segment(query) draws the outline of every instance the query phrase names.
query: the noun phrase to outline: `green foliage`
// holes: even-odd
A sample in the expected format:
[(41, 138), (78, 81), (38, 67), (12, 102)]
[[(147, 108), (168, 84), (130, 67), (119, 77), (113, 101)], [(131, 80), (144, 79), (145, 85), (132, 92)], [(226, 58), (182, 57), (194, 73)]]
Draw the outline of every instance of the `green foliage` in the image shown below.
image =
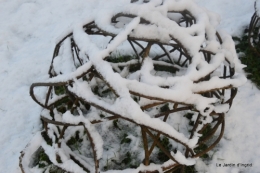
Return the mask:
[(81, 153), (79, 148), (83, 140), (83, 139), (80, 138), (79, 132), (78, 130), (75, 134), (75, 136), (73, 136), (67, 141), (67, 145), (73, 150), (78, 150), (79, 152), (80, 153)]
[(205, 128), (202, 132), (202, 136), (201, 138), (203, 141), (203, 137), (204, 139), (209, 133), (212, 129), (210, 124), (208, 124), (208, 126), (207, 124)]
[(131, 141), (131, 139), (126, 137), (129, 135), (125, 134), (124, 134), (123, 138), (120, 143), (121, 144), (126, 143), (130, 143)]
[[(204, 139), (205, 139), (205, 136), (206, 138), (212, 129), (211, 125), (209, 124), (201, 131), (202, 135), (201, 138), (198, 140), (200, 141)], [(205, 144), (202, 144), (200, 145), (194, 149), (195, 154), (196, 153), (199, 153), (203, 151), (209, 147)], [(188, 113), (183, 116), (190, 120), (189, 124), (190, 126), (194, 126), (194, 121), (191, 121), (193, 115), (192, 113)], [(207, 153), (203, 155), (202, 154), (201, 158), (209, 158), (209, 155)], [(195, 171), (195, 168), (187, 167), (185, 168), (188, 169), (193, 169), (191, 170)]]
[(170, 66), (158, 65), (154, 65), (154, 70), (158, 71), (162, 71), (169, 72), (175, 74), (177, 70), (175, 70), (177, 69)]
[(185, 173), (197, 173), (198, 171), (197, 172), (194, 165), (192, 166), (186, 166), (185, 169)]
[(48, 145), (52, 146), (52, 142), (51, 137), (50, 139), (46, 132), (42, 132), (41, 134), (44, 139)]
[(190, 121), (189, 124), (190, 126), (194, 126), (194, 121)]
[[(108, 57), (106, 60), (109, 62), (118, 63), (122, 62), (126, 62), (133, 59), (137, 59), (136, 58), (135, 56), (125, 55), (120, 55), (118, 56), (112, 57)], [(177, 70), (176, 68), (169, 66), (154, 64), (154, 70), (156, 71), (160, 71), (169, 72), (175, 74)], [(130, 65), (129, 70), (130, 72), (134, 72), (138, 70), (140, 70), (141, 66), (141, 64), (139, 63), (135, 64)], [(169, 63), (170, 63), (172, 62), (167, 62)], [(166, 62), (168, 61), (164, 61)]]
[[(209, 134), (212, 129), (211, 125), (208, 124), (203, 130), (202, 132), (202, 136), (199, 141), (201, 141), (205, 139)], [(208, 148), (209, 147), (205, 144), (203, 143), (198, 146), (199, 147), (194, 148), (195, 153), (199, 153), (202, 152)], [(209, 155), (206, 153), (202, 155), (201, 158), (207, 159), (208, 157), (209, 159)]]
[(197, 173), (197, 172), (194, 165), (192, 166), (185, 166), (183, 167), (184, 171), (185, 172), (182, 172), (182, 168), (179, 169), (174, 172), (175, 173)]
[(193, 113), (188, 113), (183, 116), (190, 120), (192, 119)]
[(109, 62), (118, 63), (122, 62), (126, 62), (132, 59), (135, 59), (135, 57), (130, 55), (121, 55), (113, 57), (108, 57), (106, 60)]
[(54, 89), (56, 95), (60, 95), (65, 94), (66, 91), (64, 86), (55, 86)]
[[(135, 139), (135, 137), (139, 137), (138, 131), (136, 131), (137, 125), (125, 121), (121, 121), (121, 119), (117, 120), (115, 120), (110, 123), (109, 122), (110, 126), (108, 130), (109, 130), (111, 134), (112, 132), (111, 137), (107, 138), (107, 133), (105, 134), (106, 138), (104, 138), (104, 142), (108, 142), (106, 143), (110, 145), (104, 145), (104, 149), (110, 153), (104, 155), (107, 157), (99, 163), (102, 171), (103, 169), (105, 171), (113, 169), (114, 170), (122, 170), (128, 168), (137, 168), (140, 164), (142, 161), (140, 157), (140, 149), (142, 149), (141, 142), (139, 144), (139, 142), (135, 140), (133, 141), (132, 138), (127, 138), (131, 135)], [(140, 148), (133, 148), (133, 145), (139, 145)]]
[(160, 108), (161, 113), (162, 112), (165, 112), (171, 109), (169, 109), (169, 104), (168, 103), (166, 104)]
[[(118, 161), (114, 159), (111, 159), (111, 161), (109, 165), (108, 159), (107, 161), (107, 165), (103, 167), (105, 171), (108, 170), (113, 167), (120, 170), (121, 169), (125, 169), (125, 167), (132, 168), (137, 168), (139, 164), (135, 162), (137, 161), (133, 159), (134, 157), (132, 153), (128, 151), (128, 153), (127, 151), (124, 155), (120, 156), (122, 157), (122, 159)], [(112, 164), (113, 162), (113, 165), (111, 165)]]
[(62, 163), (60, 156), (56, 155), (56, 159), (58, 163)]
[(41, 168), (46, 172), (47, 169), (49, 169), (49, 173), (66, 173), (65, 171), (52, 164), (50, 160), (49, 159), (49, 158), (45, 153), (43, 149), (44, 148), (39, 148), (37, 152), (36, 151), (36, 156), (34, 165), (38, 165), (39, 168)]
[(97, 95), (101, 97), (101, 93), (100, 95), (98, 86), (95, 86), (93, 90), (92, 88), (92, 92)]
[[(209, 147), (205, 144), (202, 144), (198, 146), (199, 147), (194, 148), (195, 153), (199, 153), (207, 149)], [(209, 156), (206, 152), (206, 154), (204, 154), (200, 157), (203, 158), (209, 158)]]
[[(121, 55), (113, 57), (108, 57), (106, 60), (109, 62), (115, 63), (126, 62), (133, 59), (137, 59), (136, 58), (135, 56), (127, 55)], [(130, 65), (129, 70), (131, 72), (136, 72), (134, 71), (140, 70), (141, 66), (141, 64), (137, 63), (139, 64), (134, 64)]]
[(100, 118), (105, 118), (105, 115), (101, 114), (100, 115), (99, 114)]
[(107, 89), (103, 91), (102, 90), (102, 94), (106, 94), (110, 92), (111, 92), (110, 88)]
[(118, 125), (118, 121), (120, 120), (117, 119), (115, 120), (113, 120), (113, 126), (118, 129), (121, 130), (121, 129)]
[(130, 163), (132, 161), (131, 154), (132, 153), (128, 152), (127, 151), (126, 156), (122, 161), (121, 163), (124, 163), (126, 165)]
[(108, 96), (109, 95), (113, 93), (111, 89), (110, 88), (104, 89), (101, 88), (103, 87), (95, 86), (96, 87), (92, 88), (92, 92), (96, 95), (103, 98)]
[(138, 165), (134, 160), (132, 154), (129, 152), (128, 151), (125, 155), (125, 156), (121, 163), (118, 164), (122, 165), (123, 165), (123, 164), (127, 166), (128, 167), (133, 168), (137, 168), (138, 166)]
[[(246, 65), (245, 71), (247, 72), (247, 78), (254, 82), (259, 88), (260, 86), (260, 57), (250, 46), (248, 39), (248, 30), (245, 30), (244, 35), (243, 34), (242, 38), (234, 37), (232, 38), (237, 42), (236, 47), (236, 49), (238, 53), (242, 53), (245, 55), (241, 57), (240, 58), (242, 63)], [(260, 47), (260, 43), (259, 40), (257, 44), (256, 42), (256, 48), (259, 47)], [(257, 27), (254, 32), (254, 34), (257, 34), (259, 28)]]
[(49, 173), (67, 173), (65, 171), (54, 165), (51, 165), (50, 170), (49, 168)]
[[(164, 138), (160, 139), (160, 141), (162, 145), (166, 150), (170, 151), (172, 149), (172, 145), (170, 143), (168, 138), (166, 137), (162, 137)], [(169, 157), (160, 149), (157, 155), (157, 159), (161, 161), (161, 162), (165, 162), (170, 159), (169, 158)]]
[(49, 158), (45, 153), (43, 149), (40, 149), (40, 151), (38, 155), (38, 160), (37, 158), (38, 161), (37, 166), (38, 164), (39, 168), (44, 168), (50, 164), (51, 164), (51, 160), (50, 162)]
[(133, 72), (137, 71), (141, 69), (141, 64), (134, 64), (129, 67), (129, 72)]
[(138, 103), (139, 99), (137, 97), (133, 97), (133, 100)]
[(72, 104), (72, 101), (68, 98), (70, 97), (64, 97), (64, 98), (56, 102), (55, 102), (54, 106), (58, 109), (56, 110), (62, 113), (65, 113), (67, 110), (71, 108)]

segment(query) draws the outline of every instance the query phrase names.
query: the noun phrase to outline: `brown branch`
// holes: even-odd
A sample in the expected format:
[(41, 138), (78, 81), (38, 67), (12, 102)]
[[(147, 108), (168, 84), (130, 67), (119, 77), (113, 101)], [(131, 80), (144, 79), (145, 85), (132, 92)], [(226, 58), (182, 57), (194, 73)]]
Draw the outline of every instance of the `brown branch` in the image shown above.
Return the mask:
[(155, 115), (154, 117), (156, 118), (166, 115), (164, 114), (169, 114), (177, 112), (186, 110), (190, 110), (192, 108), (190, 107), (180, 107), (182, 108), (178, 108), (174, 109), (161, 113)]
[(167, 56), (169, 60), (172, 64), (174, 64), (169, 54), (165, 48), (164, 48), (162, 44), (158, 44), (165, 53)]
[[(156, 146), (158, 141), (161, 134), (162, 133), (157, 133), (156, 138), (155, 136), (156, 139), (153, 143), (149, 150), (148, 155), (150, 156), (155, 146)], [(165, 123), (169, 115), (168, 113), (167, 116), (166, 114), (163, 120)]]
[(93, 142), (93, 137), (92, 136), (89, 132), (87, 128), (86, 128), (84, 124), (83, 126), (87, 134), (91, 144), (92, 150), (94, 157), (95, 169), (95, 173), (99, 173), (99, 161), (97, 157), (97, 153), (94, 141)]
[(19, 162), (19, 166), (22, 172), (23, 173), (27, 173), (24, 171), (24, 167), (22, 163), (23, 162), (23, 158), (25, 154), (24, 151), (21, 151), (20, 153)]
[(190, 104), (189, 104), (181, 102), (173, 101), (175, 100), (164, 99), (152, 96), (141, 94), (143, 93), (139, 93), (135, 91), (131, 91), (131, 89), (129, 92), (134, 95), (138, 95), (137, 96), (146, 98), (152, 100), (156, 100), (166, 102), (176, 103), (189, 106), (193, 106)]
[(224, 134), (225, 122), (224, 117), (223, 119), (221, 129), (221, 131), (218, 138), (217, 139), (212, 145), (203, 151), (199, 153), (198, 153), (195, 155), (191, 157), (194, 158), (199, 157), (203, 155), (214, 148), (219, 142), (223, 135)]
[(167, 102), (155, 102), (157, 103), (153, 103), (142, 106), (141, 107), (142, 110), (145, 110), (153, 107), (156, 106), (166, 103)]
[(142, 126), (141, 125), (141, 129), (143, 141), (143, 145), (145, 153), (144, 165), (147, 166), (149, 165), (149, 158), (148, 143), (146, 134), (145, 130), (146, 132), (146, 127)]
[[(224, 120), (224, 116), (220, 116), (220, 120), (219, 118), (217, 123), (212, 129), (206, 137), (200, 139), (199, 143), (197, 144), (200, 145), (204, 143), (208, 140), (214, 135), (217, 130), (219, 126)], [(201, 131), (202, 133), (202, 130)]]
[(58, 140), (58, 148), (62, 147), (61, 146), (61, 142), (59, 141), (63, 138), (65, 131), (68, 127), (69, 126), (63, 126), (63, 127)]
[[(170, 152), (167, 151), (160, 142), (156, 142), (156, 144), (169, 158), (178, 164), (180, 163), (175, 159), (173, 157), (170, 153)], [(158, 141), (154, 135), (147, 129), (144, 130), (152, 137), (154, 141)]]
[(230, 85), (218, 88), (214, 88), (209, 90), (199, 91), (200, 92), (195, 92), (195, 94), (202, 94), (211, 92), (223, 89), (230, 89), (234, 87), (230, 84)]

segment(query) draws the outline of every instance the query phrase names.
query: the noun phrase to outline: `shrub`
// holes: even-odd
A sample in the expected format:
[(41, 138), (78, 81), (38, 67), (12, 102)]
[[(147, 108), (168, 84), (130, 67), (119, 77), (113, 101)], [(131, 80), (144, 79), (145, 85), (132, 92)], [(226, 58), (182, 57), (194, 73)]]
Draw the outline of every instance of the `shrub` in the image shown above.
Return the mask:
[[(67, 172), (93, 172), (98, 173), (100, 169), (104, 170), (132, 168), (135, 172), (194, 172), (194, 165), (198, 157), (207, 157), (206, 153), (218, 144), (224, 132), (225, 114), (229, 109), (236, 94), (238, 86), (242, 85), (246, 80), (242, 74), (238, 75), (242, 66), (236, 56), (234, 44), (231, 37), (224, 33), (218, 33), (215, 28), (216, 16), (197, 6), (192, 0), (168, 1), (133, 1), (129, 3), (125, 1), (104, 1), (93, 19), (83, 26), (77, 27), (56, 45), (49, 71), (50, 79), (44, 82), (31, 84), (30, 92), (31, 96), (38, 104), (44, 108), (41, 114), (43, 128), (42, 132), (36, 135), (21, 154), (20, 161), (21, 172), (27, 172), (31, 169), (37, 169), (37, 166), (28, 164), (38, 148), (42, 148), (49, 160), (42, 170), (44, 171), (54, 167)], [(34, 89), (38, 87), (47, 87), (45, 99), (40, 99)], [(99, 36), (109, 43), (103, 48), (94, 41)], [(120, 47), (126, 51), (127, 55), (114, 56)], [(215, 134), (219, 128), (221, 133)]]

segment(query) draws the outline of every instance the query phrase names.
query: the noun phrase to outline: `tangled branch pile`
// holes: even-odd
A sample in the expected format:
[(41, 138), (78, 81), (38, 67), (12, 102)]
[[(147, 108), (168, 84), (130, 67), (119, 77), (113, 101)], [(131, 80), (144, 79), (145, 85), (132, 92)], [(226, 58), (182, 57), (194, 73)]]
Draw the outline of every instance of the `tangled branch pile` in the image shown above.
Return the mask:
[[(44, 82), (32, 84), (30, 91), (31, 97), (44, 108), (41, 115), (44, 130), (35, 136), (22, 153), (20, 159), (20, 169), (25, 173), (41, 170), (49, 173), (53, 168), (65, 172), (93, 172), (97, 173), (109, 169), (108, 161), (114, 161), (113, 169), (121, 169), (132, 168), (131, 172), (173, 172), (195, 164), (197, 159), (212, 149), (220, 140), (224, 133), (225, 119), (225, 114), (229, 109), (237, 92), (237, 88), (247, 80), (240, 72), (243, 67), (238, 60), (232, 38), (223, 32), (218, 33), (215, 29), (219, 21), (217, 16), (199, 7), (191, 0), (158, 0), (144, 1), (112, 0), (99, 2), (96, 8), (84, 23), (80, 23), (70, 30), (58, 43), (55, 48), (49, 72), (50, 79)], [(120, 48), (127, 50), (132, 49), (133, 56), (118, 58), (111, 56), (117, 52)], [(122, 151), (127, 157), (120, 157), (116, 153), (121, 146), (129, 147), (130, 152)], [(108, 41), (104, 48), (95, 42), (98, 37)], [(127, 160), (131, 155), (137, 163)], [(47, 88), (47, 92), (40, 92), (41, 88)], [(157, 158), (160, 152), (164, 159)], [(105, 159), (114, 156), (114, 160)], [(120, 135), (124, 137), (118, 141)]]

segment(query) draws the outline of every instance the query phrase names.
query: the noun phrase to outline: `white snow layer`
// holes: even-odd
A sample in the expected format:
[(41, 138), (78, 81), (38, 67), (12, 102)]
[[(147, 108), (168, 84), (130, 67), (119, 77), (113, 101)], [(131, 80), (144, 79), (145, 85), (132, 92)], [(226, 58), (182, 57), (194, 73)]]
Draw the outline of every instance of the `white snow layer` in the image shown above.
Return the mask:
[[(79, 21), (87, 23), (86, 16), (89, 16), (89, 20), (92, 18), (97, 6), (102, 6), (104, 10), (110, 6), (103, 6), (104, 1), (84, 0), (71, 0), (55, 1), (47, 0), (43, 1), (17, 0), (10, 1), (2, 0), (0, 4), (0, 75), (1, 82), (0, 87), (0, 144), (1, 148), (0, 153), (0, 172), (4, 173), (8, 172), (17, 173), (21, 172), (18, 164), (18, 160), (20, 153), (40, 128), (39, 115), (40, 117), (41, 107), (34, 103), (29, 95), (29, 86), (34, 82), (47, 80), (48, 76), (47, 73), (49, 65), (51, 61), (52, 53), (56, 40), (61, 34), (65, 35), (73, 30), (73, 26)], [(260, 100), (260, 92), (249, 81), (246, 85), (239, 88), (238, 95), (235, 99), (231, 111), (227, 114), (226, 129), (224, 137), (219, 145), (219, 149), (212, 153), (213, 160), (205, 167), (200, 164), (197, 165), (201, 170), (203, 166), (205, 171), (212, 172), (226, 173), (231, 172), (255, 172), (259, 171), (260, 154), (258, 148), (260, 141), (258, 130), (259, 119), (258, 114), (260, 111), (258, 104)], [(205, 0), (195, 0), (195, 2), (221, 15), (221, 21), (219, 27), (225, 29), (229, 34), (240, 35), (244, 28), (249, 22), (254, 10), (254, 0), (213, 0), (209, 1)], [(227, 168), (220, 167), (216, 168), (216, 163), (251, 163), (254, 165), (249, 168), (241, 167), (237, 168), (225, 167)], [(133, 34), (149, 34), (156, 29), (152, 26), (148, 28), (140, 24), (133, 32)], [(161, 18), (159, 13), (155, 13), (147, 17), (152, 20), (160, 26), (164, 25), (166, 21), (155, 21)], [(97, 22), (101, 28), (106, 24), (106, 16), (102, 16), (102, 12), (97, 14), (101, 16)], [(128, 9), (123, 6), (125, 0), (118, 4), (119, 10), (135, 11), (135, 5)], [(159, 38), (165, 41), (169, 38), (164, 33), (171, 33), (162, 28), (157, 31), (163, 35)], [(180, 3), (178, 7), (178, 1), (168, 1), (172, 6), (180, 9), (185, 6)], [(118, 34), (122, 30), (115, 30), (115, 28), (104, 28)], [(213, 50), (215, 46), (213, 42), (207, 46), (207, 50)], [(191, 54), (196, 53), (196, 47), (191, 46), (189, 51)], [(161, 2), (153, 1), (150, 5), (152, 8)], [(92, 66), (88, 62), (81, 69)], [(138, 32), (144, 29), (149, 29), (151, 32)], [(192, 91), (199, 91), (200, 87), (194, 87)], [(215, 14), (210, 15), (215, 19), (209, 21), (217, 21)], [(198, 28), (186, 30), (191, 33)], [(146, 9), (143, 9), (141, 15), (145, 15)], [(180, 39), (187, 36), (179, 34)], [(191, 3), (188, 7), (191, 8), (195, 4)], [(217, 108), (221, 111), (226, 110), (225, 108)], [(63, 67), (73, 72), (73, 70), (66, 67)], [(235, 81), (231, 84), (239, 85)], [(199, 39), (194, 39), (194, 41), (202, 41)], [(192, 44), (185, 41), (184, 44)], [(183, 1), (184, 4), (190, 1)], [(251, 100), (249, 105), (248, 103), (249, 98)], [(57, 64), (62, 63), (57, 60)], [(130, 88), (135, 86), (130, 84)], [(199, 14), (199, 11), (193, 12)], [(197, 21), (202, 23), (206, 21)], [(212, 23), (214, 26), (218, 23)], [(113, 49), (113, 46), (107, 49)]]

